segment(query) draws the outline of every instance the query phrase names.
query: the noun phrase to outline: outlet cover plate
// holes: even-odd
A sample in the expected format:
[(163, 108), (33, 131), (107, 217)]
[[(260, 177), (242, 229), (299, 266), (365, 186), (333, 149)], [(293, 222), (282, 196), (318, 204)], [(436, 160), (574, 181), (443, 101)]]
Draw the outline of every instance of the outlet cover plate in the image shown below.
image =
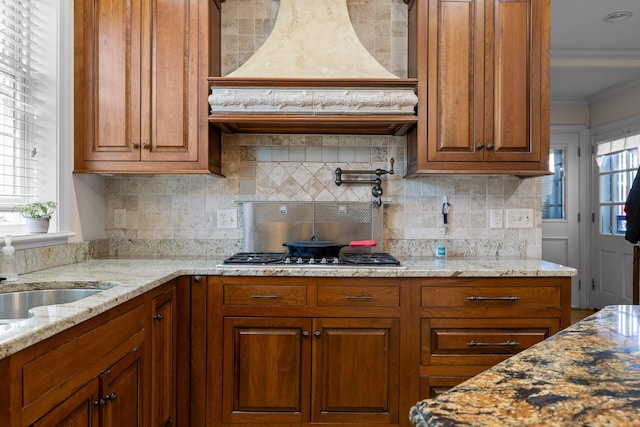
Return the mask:
[(222, 229), (233, 229), (237, 228), (237, 209), (223, 209), (221, 210), (217, 210), (217, 228)]
[(506, 209), (506, 228), (533, 228), (534, 224), (534, 213), (533, 209)]
[(126, 228), (126, 209), (122, 208), (118, 209), (114, 209), (114, 228)]
[(491, 209), (490, 214), (490, 228), (496, 229), (499, 228), (503, 228), (503, 210), (501, 209)]

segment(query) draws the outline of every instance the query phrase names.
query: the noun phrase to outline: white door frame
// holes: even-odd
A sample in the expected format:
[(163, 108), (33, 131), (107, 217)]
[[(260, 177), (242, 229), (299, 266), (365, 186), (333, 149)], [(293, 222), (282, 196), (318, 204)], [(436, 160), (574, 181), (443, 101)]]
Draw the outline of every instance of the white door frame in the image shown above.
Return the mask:
[[(579, 138), (579, 145), (576, 147), (567, 147), (567, 150), (579, 150), (578, 164), (569, 166), (578, 168), (577, 183), (567, 183), (567, 187), (571, 186), (571, 189), (567, 188), (566, 191), (573, 191), (577, 187), (579, 203), (578, 209), (570, 213), (570, 215), (580, 214), (580, 220), (578, 224), (579, 230), (580, 244), (576, 245), (579, 249), (579, 265), (577, 265), (579, 285), (578, 290), (579, 294), (577, 299), (571, 298), (578, 301), (579, 307), (573, 308), (591, 308), (591, 287), (590, 252), (588, 248), (590, 248), (589, 231), (591, 224), (589, 189), (590, 162), (591, 156), (590, 140), (586, 126), (562, 125), (551, 125), (550, 130), (551, 134), (577, 134)], [(577, 220), (574, 216), (573, 220)]]
[[(595, 182), (593, 160), (593, 150), (595, 150), (596, 142), (611, 138), (611, 139), (622, 136), (626, 133), (631, 132), (635, 133), (640, 131), (640, 114), (626, 118), (590, 129), (590, 136), (589, 140), (590, 147), (590, 151), (588, 167), (589, 175), (588, 177), (589, 187), (596, 185)], [(596, 233), (599, 233), (599, 224), (598, 199), (597, 188), (592, 188), (589, 192), (589, 205), (592, 218), (589, 222), (589, 239), (590, 257), (589, 264), (596, 262), (595, 255)], [(594, 294), (591, 290), (589, 302), (592, 307), (595, 303)], [(629, 246), (623, 250), (629, 252), (634, 251), (631, 243), (625, 242)], [(595, 272), (590, 266), (590, 280), (595, 280), (594, 276)], [(628, 270), (631, 271), (631, 266)]]

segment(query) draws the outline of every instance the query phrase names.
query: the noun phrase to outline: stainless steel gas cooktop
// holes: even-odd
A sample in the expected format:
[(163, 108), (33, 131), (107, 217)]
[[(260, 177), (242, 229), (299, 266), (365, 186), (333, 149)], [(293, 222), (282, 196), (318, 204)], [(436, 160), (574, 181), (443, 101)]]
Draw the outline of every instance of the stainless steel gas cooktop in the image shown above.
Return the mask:
[(224, 260), (222, 266), (230, 267), (245, 266), (274, 266), (278, 265), (289, 266), (301, 266), (306, 267), (319, 266), (342, 267), (402, 267), (399, 260), (387, 253), (354, 253), (346, 252), (341, 254), (337, 257), (323, 258), (291, 257), (288, 252), (240, 252)]

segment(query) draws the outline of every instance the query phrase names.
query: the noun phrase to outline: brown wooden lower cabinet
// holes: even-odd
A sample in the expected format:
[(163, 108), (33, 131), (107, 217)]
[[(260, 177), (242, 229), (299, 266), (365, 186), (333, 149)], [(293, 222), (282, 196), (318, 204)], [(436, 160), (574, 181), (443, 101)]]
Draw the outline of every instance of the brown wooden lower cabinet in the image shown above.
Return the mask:
[[(374, 278), (254, 277), (211, 277), (207, 284), (207, 342), (206, 421), (195, 425), (218, 426), (248, 425), (275, 426), (345, 425), (408, 426), (408, 400), (401, 404), (401, 341), (400, 301), (402, 279)], [(192, 300), (197, 313), (199, 302)]]
[(189, 425), (189, 277), (181, 277), (23, 350), (0, 361), (0, 372), (8, 380), (0, 384), (0, 395), (11, 397), (2, 402), (0, 413), (9, 426), (142, 426)]
[(321, 422), (326, 423), (369, 423), (392, 424), (398, 422), (399, 319), (325, 318), (277, 318), (225, 317), (224, 324), (223, 422), (252, 424)]
[(433, 397), (570, 325), (570, 277), (451, 278), (265, 277), (181, 277), (0, 361), (0, 394), (3, 398), (0, 415), (11, 426), (159, 426), (170, 425), (196, 427), (351, 425), (409, 427), (408, 411), (418, 400)]
[(422, 279), (420, 286), (420, 399), (432, 398), (463, 382), (467, 379), (558, 332), (570, 324), (570, 277), (524, 277), (486, 278), (442, 278)]

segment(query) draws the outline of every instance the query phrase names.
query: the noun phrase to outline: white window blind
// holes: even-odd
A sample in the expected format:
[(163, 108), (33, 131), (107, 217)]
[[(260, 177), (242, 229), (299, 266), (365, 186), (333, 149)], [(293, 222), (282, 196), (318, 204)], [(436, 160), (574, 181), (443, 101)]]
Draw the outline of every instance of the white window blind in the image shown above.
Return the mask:
[(38, 195), (38, 133), (37, 116), (38, 100), (39, 48), (42, 35), (39, 34), (37, 0), (0, 0), (1, 17), (0, 28), (1, 49), (0, 57), (0, 213), (16, 211), (18, 206), (36, 200)]

